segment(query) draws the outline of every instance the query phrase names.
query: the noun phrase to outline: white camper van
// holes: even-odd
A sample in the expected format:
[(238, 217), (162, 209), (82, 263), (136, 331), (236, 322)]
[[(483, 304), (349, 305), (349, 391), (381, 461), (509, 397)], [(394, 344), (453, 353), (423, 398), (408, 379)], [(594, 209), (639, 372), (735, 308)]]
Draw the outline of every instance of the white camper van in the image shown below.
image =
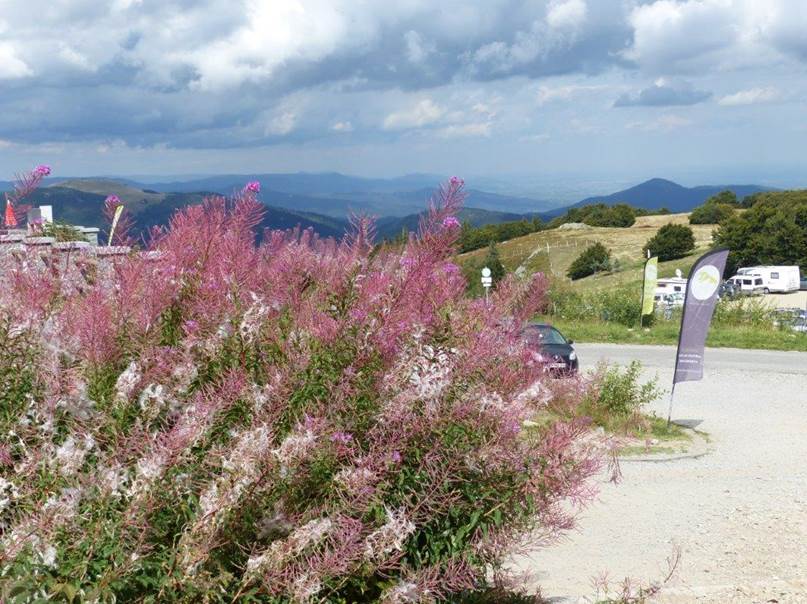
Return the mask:
[(678, 277), (658, 279), (654, 297), (655, 302), (659, 304), (663, 303), (674, 306), (683, 306), (687, 284), (687, 278)]
[[(744, 291), (748, 291), (745, 281), (752, 280), (754, 289), (761, 287), (763, 293), (788, 293), (798, 291), (800, 283), (800, 270), (798, 266), (758, 266), (738, 269), (737, 275), (731, 279)], [(744, 283), (737, 283), (738, 278)]]

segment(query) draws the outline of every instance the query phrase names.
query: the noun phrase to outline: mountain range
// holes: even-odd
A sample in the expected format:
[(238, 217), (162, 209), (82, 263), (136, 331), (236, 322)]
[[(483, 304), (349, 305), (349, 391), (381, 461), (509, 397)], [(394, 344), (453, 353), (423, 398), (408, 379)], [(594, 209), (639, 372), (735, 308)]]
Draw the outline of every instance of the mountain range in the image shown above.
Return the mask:
[[(36, 205), (51, 204), (57, 220), (85, 226), (103, 226), (102, 208), (105, 197), (111, 194), (118, 195), (132, 213), (142, 233), (153, 225), (166, 224), (175, 209), (199, 202), (207, 195), (216, 194), (229, 195), (251, 180), (259, 180), (262, 185), (260, 199), (269, 207), (262, 226), (269, 228), (311, 227), (322, 236), (342, 236), (347, 226), (350, 213), (364, 213), (377, 216), (377, 230), (381, 237), (393, 236), (405, 229), (413, 231), (431, 195), (442, 178), (436, 175), (418, 174), (389, 179), (368, 179), (333, 173), (263, 174), (214, 176), (194, 180), (158, 183), (146, 183), (123, 179), (93, 178), (49, 179), (27, 202)], [(538, 217), (547, 220), (565, 213), (568, 208), (597, 203), (625, 203), (647, 209), (666, 207), (673, 212), (690, 211), (718, 192), (730, 189), (740, 198), (769, 188), (756, 185), (726, 185), (685, 187), (668, 180), (655, 178), (619, 192), (587, 198), (573, 205), (559, 208), (552, 202), (469, 189), (466, 205), (459, 217), (475, 226)], [(0, 181), (0, 190), (10, 190), (11, 183)]]

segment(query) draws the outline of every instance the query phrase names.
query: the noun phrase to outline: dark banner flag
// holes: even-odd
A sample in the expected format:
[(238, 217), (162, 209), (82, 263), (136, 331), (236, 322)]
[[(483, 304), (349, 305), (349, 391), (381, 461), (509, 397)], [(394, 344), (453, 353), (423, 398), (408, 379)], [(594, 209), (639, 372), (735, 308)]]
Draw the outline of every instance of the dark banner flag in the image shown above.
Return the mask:
[[(705, 342), (718, 297), (718, 293), (729, 252), (727, 249), (718, 249), (703, 255), (692, 268), (687, 284), (673, 380), (673, 393), (676, 384), (680, 382), (701, 380), (703, 376), (703, 366)], [(672, 394), (671, 392), (670, 415), (672, 407)]]
[(718, 297), (718, 293), (726, 263), (729, 250), (721, 249), (707, 253), (696, 262), (691, 271), (686, 290), (673, 383), (701, 380), (703, 376), (703, 358), (706, 338)]

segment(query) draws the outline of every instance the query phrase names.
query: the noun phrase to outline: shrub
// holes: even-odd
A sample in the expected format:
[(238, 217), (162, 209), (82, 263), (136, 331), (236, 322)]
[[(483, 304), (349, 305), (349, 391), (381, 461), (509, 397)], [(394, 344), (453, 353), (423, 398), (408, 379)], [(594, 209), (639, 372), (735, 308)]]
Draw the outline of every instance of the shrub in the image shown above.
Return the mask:
[(647, 241), (643, 249), (644, 256), (649, 250), (652, 255), (658, 256), (660, 261), (666, 261), (681, 258), (694, 249), (695, 245), (694, 235), (692, 229), (684, 225), (668, 224), (661, 227), (654, 237)]
[(689, 224), (720, 224), (735, 214), (733, 207), (725, 204), (713, 203), (708, 203), (697, 208), (690, 213), (689, 220)]
[(570, 279), (574, 280), (589, 276), (598, 272), (610, 270), (611, 266), (611, 256), (609, 251), (600, 243), (595, 243), (582, 252), (574, 261), (567, 272)]
[(506, 271), (500, 259), (499, 253), (495, 243), (491, 242), (483, 264), (490, 269), (494, 288), (505, 278)]
[(640, 412), (644, 407), (658, 398), (663, 393), (658, 387), (656, 378), (640, 385), (641, 362), (633, 361), (628, 367), (621, 369), (617, 366), (612, 367), (600, 366), (594, 380), (594, 385), (587, 394), (581, 411), (596, 424), (611, 432), (615, 432), (644, 427), (645, 419)]
[(600, 451), (579, 414), (524, 433), (522, 424), (546, 407), (548, 395), (542, 366), (519, 338), (519, 327), (542, 302), (545, 284), (540, 277), (523, 283), (505, 278), (487, 303), (464, 297), (465, 282), (450, 258), (460, 229), (455, 218), (462, 196), (462, 182), (453, 178), (404, 248), (373, 248), (371, 223), (357, 219), (353, 234), (340, 242), (319, 239), (309, 231), (266, 232), (258, 246), (254, 230), (264, 210), (250, 187), (230, 201), (218, 197), (180, 211), (149, 245), (149, 255), (131, 254), (89, 282), (82, 267), (54, 272), (35, 255), (14, 257), (0, 280), (0, 558), (0, 600), (212, 602), (369, 601), (402, 602), (445, 599), (482, 588), (498, 575), (513, 544), (527, 536), (541, 540), (571, 526), (575, 510), (600, 464)]
[[(547, 306), (548, 312), (565, 320), (614, 322), (629, 327), (638, 326), (641, 307), (639, 287), (632, 287), (628, 286), (584, 293), (577, 292), (559, 283), (553, 283), (550, 293), (550, 300)], [(654, 318), (652, 315), (644, 318), (644, 326), (652, 325)]]

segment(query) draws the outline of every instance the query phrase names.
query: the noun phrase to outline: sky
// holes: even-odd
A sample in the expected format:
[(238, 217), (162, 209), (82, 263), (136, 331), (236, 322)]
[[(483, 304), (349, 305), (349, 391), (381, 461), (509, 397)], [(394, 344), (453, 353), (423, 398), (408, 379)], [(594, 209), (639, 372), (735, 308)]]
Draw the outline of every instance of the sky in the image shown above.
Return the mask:
[(175, 0), (0, 0), (0, 180), (40, 163), (53, 165), (54, 175), (197, 174), (304, 171), (335, 171), (368, 176), (391, 176), (417, 172), (484, 176), (538, 183), (580, 179), (628, 182), (658, 176), (693, 184), (747, 182), (785, 186), (807, 185), (807, 118), (807, 4), (802, 0)]

